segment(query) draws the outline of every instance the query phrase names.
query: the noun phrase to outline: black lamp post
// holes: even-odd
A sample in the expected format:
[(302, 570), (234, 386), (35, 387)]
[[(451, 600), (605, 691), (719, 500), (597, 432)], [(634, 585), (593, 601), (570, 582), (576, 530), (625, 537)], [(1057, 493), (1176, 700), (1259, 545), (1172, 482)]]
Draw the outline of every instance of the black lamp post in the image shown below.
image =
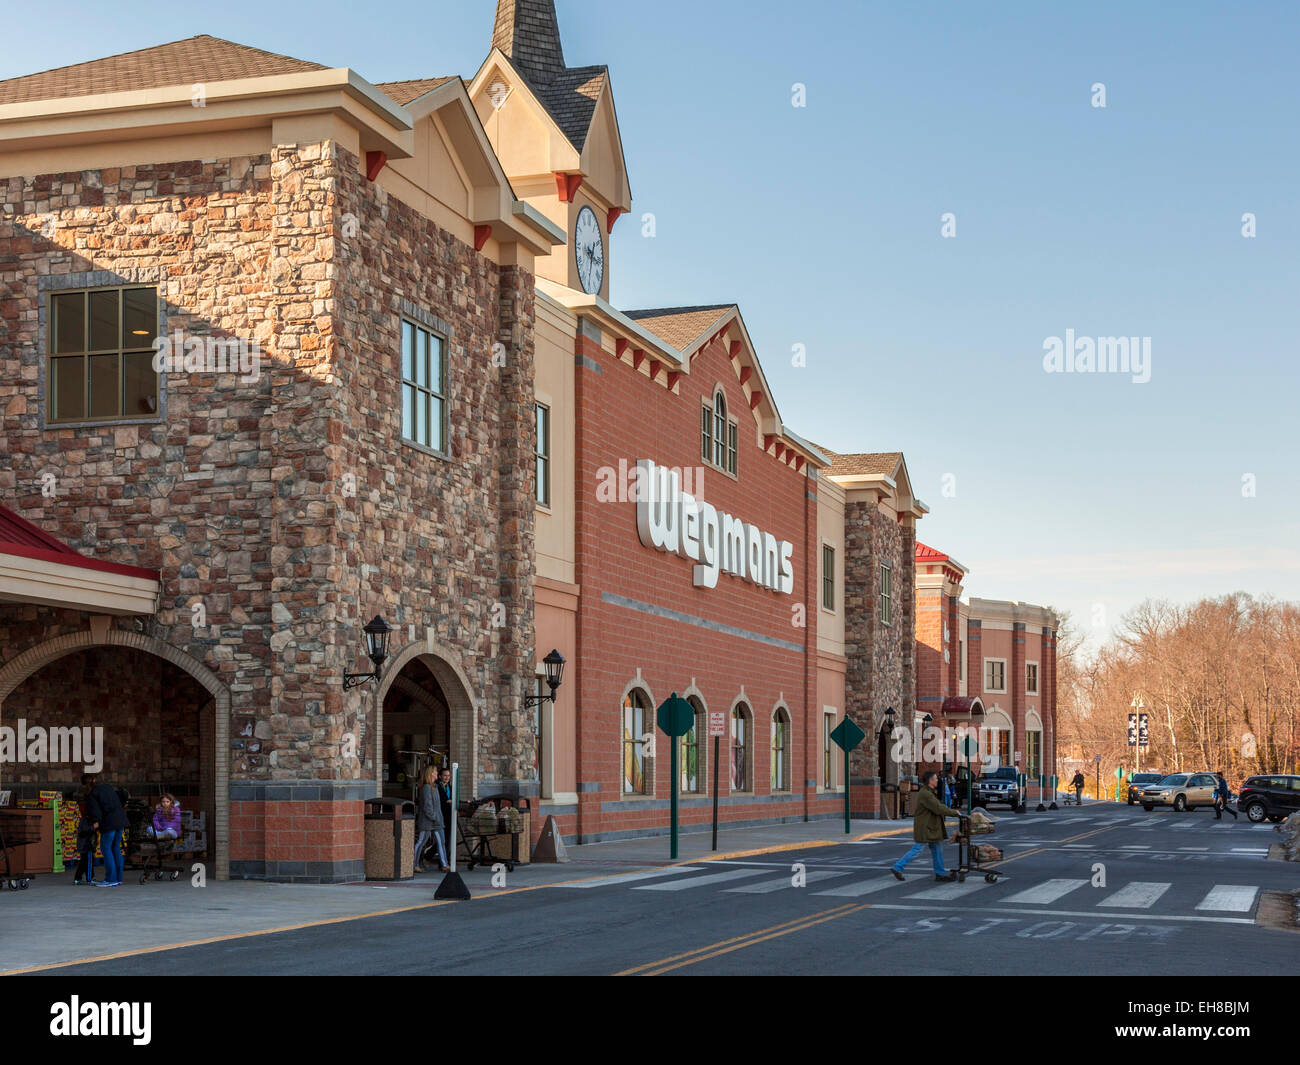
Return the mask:
[(388, 656), (389, 638), (393, 629), (379, 616), (375, 616), (363, 629), (366, 641), (367, 655), (375, 667), (372, 673), (344, 673), (344, 689), (349, 690), (368, 681), (378, 681), (381, 675), (383, 664)]
[(553, 649), (543, 660), (546, 683), (549, 689), (549, 694), (539, 694), (531, 693), (525, 694), (524, 701), (525, 707), (530, 707), (546, 701), (554, 703), (557, 689), (561, 686), (563, 672), (566, 660), (557, 649)]

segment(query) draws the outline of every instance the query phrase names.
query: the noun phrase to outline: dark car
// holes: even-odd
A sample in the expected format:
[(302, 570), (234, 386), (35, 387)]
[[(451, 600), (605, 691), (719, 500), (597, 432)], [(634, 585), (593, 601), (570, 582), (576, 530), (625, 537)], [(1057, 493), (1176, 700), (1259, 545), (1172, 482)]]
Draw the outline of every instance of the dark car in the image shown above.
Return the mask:
[(1141, 794), (1144, 787), (1151, 784), (1155, 784), (1164, 778), (1164, 774), (1157, 772), (1139, 772), (1130, 776), (1128, 785), (1127, 804), (1131, 805), (1141, 800)]
[(1011, 806), (1013, 810), (1019, 807), (1021, 799), (1017, 770), (1010, 766), (1004, 766), (983, 775), (976, 781), (973, 800), (975, 806), (985, 807), (990, 803), (1005, 803)]
[(1248, 778), (1241, 787), (1237, 801), (1237, 808), (1244, 812), (1251, 822), (1261, 823), (1266, 820), (1279, 821), (1300, 810), (1300, 776), (1290, 775), (1262, 775)]

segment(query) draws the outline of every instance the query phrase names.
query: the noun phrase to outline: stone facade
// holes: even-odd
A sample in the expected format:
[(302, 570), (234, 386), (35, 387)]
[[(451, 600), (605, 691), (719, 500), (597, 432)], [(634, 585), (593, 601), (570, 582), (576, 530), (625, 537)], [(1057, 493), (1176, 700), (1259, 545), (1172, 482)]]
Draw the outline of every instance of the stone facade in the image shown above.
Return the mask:
[[(916, 706), (914, 577), (915, 573), (915, 531), (911, 524), (893, 517), (873, 501), (848, 501), (845, 507), (845, 640), (848, 662), (846, 680), (846, 712), (868, 735), (850, 759), (851, 782), (857, 786), (897, 780), (898, 770), (880, 763), (878, 737), (885, 709), (894, 708), (896, 725), (910, 725)], [(882, 621), (881, 602), (882, 564), (892, 567), (891, 621), (887, 626)], [(874, 800), (864, 787), (861, 800), (853, 800), (864, 816), (874, 816)]]
[[(457, 699), (476, 713), (473, 748), (455, 753), (470, 772), (464, 786), (517, 781), (530, 743), (520, 703), (532, 655), (532, 278), (522, 268), (500, 268), (367, 180), (359, 160), (333, 141), (276, 146), (268, 155), (0, 179), (0, 407), (8, 453), (0, 475), (0, 493), (19, 514), (87, 555), (160, 571), (163, 602), (143, 634), (199, 663), (228, 692), (235, 737), (213, 763), (244, 787), (230, 814), (231, 873), (346, 880), (356, 874), (361, 838), (348, 829), (375, 777), (380, 731), (373, 685), (344, 693), (341, 674), (361, 668), (361, 624), (377, 613), (394, 625), (394, 657), (411, 645), (435, 647), (466, 691)], [(256, 343), (262, 362), (256, 376), (168, 373), (157, 415), (127, 423), (49, 426), (46, 405), (46, 308), (50, 291), (126, 283), (158, 285), (163, 335), (235, 337)], [(404, 314), (438, 328), (448, 340), (449, 454), (440, 457), (401, 443), (399, 324)], [(339, 785), (303, 801), (340, 805), (316, 840), (310, 871), (304, 853), (282, 854), (260, 804), (294, 802), (294, 784)], [(0, 668), (60, 635), (86, 629), (85, 615), (2, 604)], [(19, 690), (3, 704), (5, 718), (29, 696)], [(111, 622), (123, 636), (138, 630), (136, 621)], [(133, 698), (148, 696), (137, 676)]]

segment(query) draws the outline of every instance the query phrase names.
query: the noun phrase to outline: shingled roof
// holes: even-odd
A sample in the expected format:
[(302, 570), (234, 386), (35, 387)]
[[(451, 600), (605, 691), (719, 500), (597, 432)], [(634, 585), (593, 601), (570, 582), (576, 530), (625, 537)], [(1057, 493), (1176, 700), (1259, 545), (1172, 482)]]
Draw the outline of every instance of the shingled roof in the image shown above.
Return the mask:
[(867, 453), (840, 455), (820, 446), (820, 450), (833, 460), (826, 474), (830, 476), (879, 475), (893, 477), (903, 457), (901, 452), (879, 453)]
[(265, 51), (207, 35), (199, 36), (30, 75), (0, 81), (0, 105), (201, 83), (207, 83), (329, 69), (322, 65)]
[(734, 304), (634, 310), (624, 311), (624, 314), (679, 351), (706, 333), (734, 308)]
[(492, 45), (502, 51), (575, 148), (582, 152), (600, 94), (608, 81), (608, 68), (602, 65), (568, 68), (565, 64), (553, 0), (498, 0)]
[(449, 76), (379, 83), (375, 86), (399, 104), (403, 106), (448, 82), (456, 79), (455, 75)]

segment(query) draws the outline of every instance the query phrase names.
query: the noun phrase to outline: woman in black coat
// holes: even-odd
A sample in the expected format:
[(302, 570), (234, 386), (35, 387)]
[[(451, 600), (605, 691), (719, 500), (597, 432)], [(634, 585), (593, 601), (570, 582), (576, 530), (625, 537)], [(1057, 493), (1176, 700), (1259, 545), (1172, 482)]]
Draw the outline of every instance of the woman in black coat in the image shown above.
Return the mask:
[(99, 833), (105, 868), (105, 879), (101, 882), (95, 882), (97, 886), (112, 887), (121, 886), (123, 873), (122, 834), (128, 825), (128, 818), (117, 791), (106, 783), (100, 783), (96, 775), (88, 774), (82, 779), (89, 791), (86, 801), (87, 816)]

